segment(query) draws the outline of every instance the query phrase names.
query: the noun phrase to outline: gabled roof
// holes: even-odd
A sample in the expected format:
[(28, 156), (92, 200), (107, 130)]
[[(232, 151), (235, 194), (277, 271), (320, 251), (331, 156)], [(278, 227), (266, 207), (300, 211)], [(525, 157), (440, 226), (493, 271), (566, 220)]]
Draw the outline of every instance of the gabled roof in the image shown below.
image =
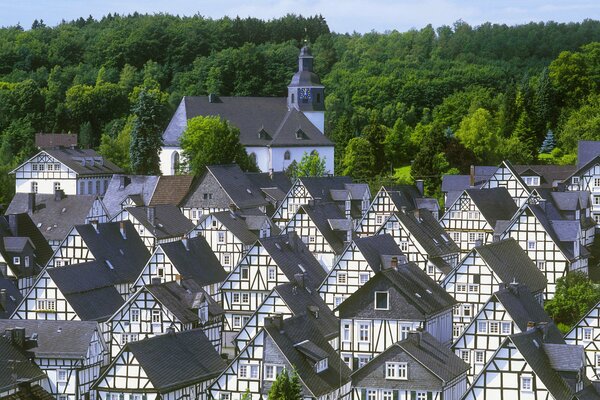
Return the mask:
[(168, 204), (178, 206), (183, 200), (192, 186), (193, 179), (193, 175), (171, 175), (169, 176), (160, 176), (157, 184), (152, 195), (152, 197), (148, 205), (152, 206)]
[[(533, 293), (541, 292), (546, 288), (547, 280), (544, 274), (540, 271), (527, 254), (519, 245), (515, 239), (511, 238), (481, 246), (475, 247), (471, 252), (476, 252), (503, 283), (508, 284), (515, 282), (528, 286)], [(457, 270), (461, 265), (460, 263)]]
[(204, 237), (198, 236), (194, 238), (165, 243), (159, 245), (163, 251), (184, 279), (192, 279), (200, 285), (204, 286), (225, 281), (227, 274), (219, 261)]
[(159, 179), (159, 176), (127, 175), (114, 175), (110, 181), (106, 192), (103, 197), (103, 202), (110, 217), (113, 217), (122, 210), (122, 203), (127, 197), (136, 198), (141, 204), (136, 203), (136, 205), (148, 205), (150, 201)]
[(15, 285), (13, 280), (5, 278), (0, 275), (0, 290), (6, 290), (6, 299), (4, 304), (0, 304), (0, 318), (9, 318), (17, 307), (21, 301), (23, 297), (18, 289)]
[(340, 209), (337, 204), (330, 202), (317, 202), (319, 203), (308, 204), (301, 206), (298, 212), (300, 214), (306, 214), (315, 225), (326, 241), (331, 247), (334, 252), (338, 255), (342, 253), (346, 246), (345, 242), (347, 235), (346, 231), (332, 229), (336, 226), (335, 222), (332, 227), (331, 221), (347, 220), (345, 215)]
[[(194, 225), (181, 211), (177, 206), (170, 204), (161, 204), (163, 205), (136, 207), (127, 207), (126, 211), (132, 216), (159, 240), (163, 239), (183, 237), (193, 229)], [(150, 209), (154, 209), (154, 220), (153, 224), (148, 218)]]
[(19, 327), (25, 329), (25, 333), (28, 338), (37, 334), (37, 346), (30, 350), (35, 354), (36, 358), (55, 358), (76, 359), (86, 358), (88, 350), (93, 338), (94, 332), (97, 332), (100, 339), (101, 333), (97, 322), (89, 321), (64, 321), (42, 320), (18, 320), (4, 319), (0, 321), (0, 332), (4, 332), (6, 329)]
[(72, 149), (60, 148), (58, 149), (48, 149), (38, 153), (35, 157), (41, 153), (46, 153), (64, 164), (80, 176), (93, 175), (105, 175), (109, 174), (122, 173), (121, 169), (109, 160), (102, 156), (93, 149)]
[(7, 209), (6, 214), (16, 214), (27, 213), (43, 235), (47, 240), (60, 241), (65, 238), (74, 225), (85, 223), (86, 218), (91, 210), (94, 203), (98, 198), (94, 195), (64, 195), (59, 201), (54, 194), (35, 194), (35, 208), (32, 214), (28, 209), (29, 193), (16, 193)]
[[(108, 260), (112, 265), (119, 278), (118, 283), (133, 283), (150, 257), (150, 254), (130, 220), (121, 222), (110, 222), (97, 224), (97, 230), (92, 224), (82, 225), (76, 225), (75, 229), (79, 234), (96, 260), (101, 263), (105, 263)], [(125, 238), (120, 231), (121, 223), (125, 232)]]
[[(196, 383), (208, 381), (217, 376), (226, 368), (226, 364), (214, 348), (212, 344), (200, 328), (176, 333), (168, 333), (139, 341), (127, 343), (123, 351), (130, 351), (139, 363), (141, 369), (145, 372), (155, 389), (160, 393), (166, 393)], [(107, 372), (115, 367), (116, 357), (112, 365), (108, 367)], [(101, 382), (100, 378), (97, 382)]]
[[(540, 304), (532, 294), (527, 286), (520, 284), (510, 284), (493, 294), (491, 301), (495, 299), (501, 303), (514, 322), (521, 331), (527, 331), (528, 322), (538, 323), (543, 322), (550, 323), (552, 320)], [(561, 336), (555, 325), (551, 326), (555, 334)]]
[(251, 245), (257, 241), (258, 236), (248, 228), (245, 217), (240, 214), (230, 211), (223, 211), (209, 214), (220, 222), (239, 240), (246, 245)]
[(587, 141), (580, 140), (578, 143), (577, 166), (578, 171), (583, 169), (584, 166), (600, 156), (600, 141)]
[(35, 143), (36, 147), (42, 149), (62, 147), (77, 147), (77, 134), (63, 133), (35, 133)]
[(563, 181), (572, 175), (575, 171), (577, 167), (570, 165), (515, 165), (514, 167), (519, 176), (540, 176), (540, 183), (539, 187), (547, 188), (551, 188), (555, 186), (554, 183), (559, 181)]
[(469, 365), (456, 355), (450, 349), (443, 345), (427, 332), (410, 332), (407, 338), (394, 344), (373, 359), (364, 367), (359, 369), (352, 374), (353, 382), (364, 379), (374, 372), (381, 373), (380, 369), (373, 370), (373, 366), (377, 366), (389, 359), (397, 354), (405, 353), (430, 371), (446, 384), (466, 373), (469, 369)]
[(435, 201), (431, 202), (432, 199), (426, 198), (424, 196), (415, 185), (397, 185), (393, 186), (386, 186), (381, 189), (385, 190), (398, 210), (400, 210), (404, 207), (408, 210), (423, 208), (427, 208), (431, 211), (434, 209), (439, 209), (439, 204)]
[[(287, 193), (292, 188), (292, 182), (285, 172), (278, 171), (270, 173), (266, 172), (260, 173), (256, 173), (246, 172), (246, 176), (257, 186), (267, 194), (279, 194), (274, 199), (278, 201), (282, 201)], [(283, 197), (278, 197), (282, 193), (283, 193)]]
[[(306, 315), (302, 315), (283, 320), (280, 327), (266, 318), (264, 330), (273, 340), (280, 351), (281, 356), (285, 357), (290, 364), (295, 367), (299, 377), (304, 384), (314, 397), (319, 397), (337, 389), (349, 381), (351, 372), (346, 364), (341, 361), (337, 353), (323, 336), (317, 326), (319, 322)], [(314, 366), (314, 358), (306, 355), (306, 347), (310, 347), (314, 351), (319, 350), (319, 357), (328, 356), (328, 367), (324, 372), (316, 373)], [(297, 347), (303, 342), (310, 345)]]
[[(187, 126), (187, 120), (199, 116), (218, 116), (227, 121), (240, 130), (240, 142), (245, 146), (258, 146), (262, 147), (271, 146), (333, 146), (332, 142), (319, 131), (316, 126), (312, 124), (304, 114), (294, 108), (288, 109), (287, 98), (210, 96), (214, 101), (209, 101), (209, 96), (190, 97), (186, 96), (182, 100), (163, 134), (163, 141), (166, 146), (178, 146), (181, 135)], [(302, 139), (296, 139), (296, 132), (299, 128), (304, 134)], [(266, 135), (258, 135), (261, 130), (265, 131)]]
[(493, 228), (499, 220), (510, 220), (519, 209), (506, 188), (492, 188), (490, 189), (468, 189), (464, 191), (473, 201), (482, 215)]
[(295, 281), (298, 274), (303, 275), (305, 284), (310, 289), (316, 289), (326, 277), (326, 273), (323, 268), (294, 231), (289, 233), (282, 235), (259, 239), (258, 241), (264, 248), (266, 252), (270, 255), (274, 262), (286, 276), (289, 281)]
[(26, 382), (31, 383), (38, 381), (46, 377), (45, 373), (34, 363), (23, 349), (12, 343), (10, 338), (4, 336), (2, 331), (0, 335), (0, 393), (6, 392), (12, 389), (17, 389), (18, 385)]
[[(461, 192), (466, 189), (470, 188), (470, 175), (444, 175), (442, 178), (442, 182), (441, 191), (445, 193), (452, 192)], [(497, 168), (496, 166), (474, 166), (474, 188), (479, 188), (496, 172)]]
[(53, 251), (40, 231), (36, 226), (27, 213), (21, 214), (13, 214), (0, 216), (0, 237), (4, 238), (0, 244), (0, 249), (6, 258), (6, 252), (18, 251), (18, 247), (27, 246), (28, 242), (34, 249), (35, 260), (27, 268), (23, 262), (20, 267), (13, 264), (9, 258), (7, 261), (13, 268), (19, 268), (21, 273), (16, 275), (20, 277), (38, 273), (40, 269), (39, 267), (43, 267), (48, 261), (52, 257)]
[(194, 294), (187, 290), (178, 283), (176, 282), (167, 282), (156, 285), (146, 285), (145, 287), (148, 292), (169, 311), (174, 314), (176, 318), (184, 324), (197, 323), (199, 319), (198, 314), (191, 309), (194, 296)]
[(334, 200), (331, 196), (331, 190), (345, 190), (347, 184), (352, 184), (352, 178), (345, 176), (329, 176), (327, 177), (302, 177), (298, 178), (300, 182), (305, 188), (314, 200), (332, 201)]
[[(456, 304), (456, 300), (423, 271), (412, 263), (399, 264), (397, 268), (389, 268), (380, 272), (373, 277), (364, 285), (342, 302), (338, 308), (340, 318), (394, 319), (415, 319), (422, 320), (449, 309)], [(389, 306), (387, 310), (376, 310), (374, 306), (375, 291), (389, 291)]]
[(374, 272), (377, 272), (388, 267), (392, 257), (397, 257), (399, 261), (404, 255), (390, 234), (386, 234), (384, 235), (378, 235), (359, 238), (354, 238), (353, 242), (356, 246)]

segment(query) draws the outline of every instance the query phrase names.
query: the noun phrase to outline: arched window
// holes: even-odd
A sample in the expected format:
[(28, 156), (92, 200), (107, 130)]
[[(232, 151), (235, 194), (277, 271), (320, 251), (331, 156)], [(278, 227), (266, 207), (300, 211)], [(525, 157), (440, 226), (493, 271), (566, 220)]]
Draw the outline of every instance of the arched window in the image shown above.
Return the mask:
[(180, 157), (179, 152), (175, 151), (173, 155), (173, 170), (174, 174), (176, 174), (180, 173)]
[(257, 158), (255, 153), (253, 152), (249, 154), (249, 157), (251, 161), (255, 164), (256, 164)]
[(284, 160), (289, 160), (291, 159), (291, 155), (289, 150), (287, 150), (284, 154)]

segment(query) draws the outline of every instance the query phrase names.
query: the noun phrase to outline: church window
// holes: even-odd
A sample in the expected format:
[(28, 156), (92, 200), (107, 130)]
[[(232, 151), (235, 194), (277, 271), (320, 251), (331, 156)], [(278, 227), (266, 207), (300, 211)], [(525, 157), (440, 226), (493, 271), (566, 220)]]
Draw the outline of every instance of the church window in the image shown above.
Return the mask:
[(291, 95), (291, 103), (293, 104), (295, 101), (295, 96), (293, 92)]
[(180, 173), (180, 156), (178, 152), (174, 152), (173, 157), (173, 166), (174, 172), (176, 175), (179, 171)]
[(291, 155), (289, 150), (287, 150), (284, 154), (284, 160), (289, 160), (291, 159)]
[(256, 164), (257, 158), (256, 154), (253, 152), (249, 154), (249, 157), (252, 163), (255, 164)]

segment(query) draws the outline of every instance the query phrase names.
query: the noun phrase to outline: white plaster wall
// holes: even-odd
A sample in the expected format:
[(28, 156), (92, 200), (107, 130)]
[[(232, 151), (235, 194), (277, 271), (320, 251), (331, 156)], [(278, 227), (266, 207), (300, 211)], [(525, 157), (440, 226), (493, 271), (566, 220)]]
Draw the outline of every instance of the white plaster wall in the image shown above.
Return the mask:
[(54, 182), (60, 182), (61, 189), (64, 190), (65, 195), (73, 195), (77, 194), (77, 187), (75, 179), (37, 179), (34, 178), (30, 179), (16, 179), (16, 193), (31, 193), (31, 183), (35, 181), (38, 185), (38, 189), (37, 193), (44, 194), (54, 194)]
[(269, 147), (258, 147), (250, 146), (245, 148), (248, 155), (252, 153), (256, 154), (256, 162), (259, 169), (263, 172), (268, 172), (271, 167), (271, 155)]
[[(273, 166), (273, 171), (282, 171), (286, 169), (292, 161), (296, 160), (299, 164), (305, 152), (309, 154), (314, 150), (318, 152), (320, 158), (325, 158), (325, 165), (326, 173), (333, 174), (334, 170), (334, 146), (329, 146), (327, 147), (291, 147), (287, 148), (283, 147), (272, 148)], [(290, 160), (284, 160), (284, 155), (286, 151), (290, 151)]]
[[(180, 147), (163, 147), (160, 153), (160, 168), (162, 175), (175, 175), (174, 167), (173, 162), (173, 153), (177, 151), (182, 157), (182, 151)], [(184, 158), (180, 157), (180, 161)]]

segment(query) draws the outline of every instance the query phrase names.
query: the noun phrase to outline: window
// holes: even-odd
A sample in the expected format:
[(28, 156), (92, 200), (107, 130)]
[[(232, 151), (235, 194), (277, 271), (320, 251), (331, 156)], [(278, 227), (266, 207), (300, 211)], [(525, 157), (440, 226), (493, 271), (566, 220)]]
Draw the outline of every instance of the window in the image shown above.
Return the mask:
[(474, 358), (475, 358), (474, 362), (477, 364), (483, 364), (485, 361), (485, 351), (481, 350), (475, 350), (474, 353)]
[(594, 196), (593, 197), (593, 204), (596, 205), (600, 205), (600, 196), (596, 195)]
[(233, 293), (232, 296), (232, 303), (235, 304), (239, 304), (240, 302), (240, 293)]
[(401, 251), (405, 253), (408, 252), (408, 242), (406, 241), (402, 241), (400, 244)]
[(335, 298), (334, 296), (334, 308), (336, 308), (343, 302), (344, 298), (340, 296), (336, 296)]
[(479, 285), (477, 284), (469, 284), (468, 287), (468, 291), (471, 293), (478, 293), (479, 291)]
[(249, 304), (250, 302), (249, 297), (249, 293), (245, 292), (244, 291), (241, 295), (241, 300), (242, 304)]
[(403, 340), (407, 338), (409, 333), (411, 329), (411, 326), (409, 325), (401, 325), (400, 328), (400, 340)]
[(351, 325), (348, 323), (344, 323), (342, 326), (342, 341), (347, 342), (351, 341)]
[(375, 292), (375, 309), (378, 310), (389, 310), (389, 292)]
[(540, 271), (545, 271), (546, 269), (546, 261), (540, 260), (537, 261), (537, 266)]
[(583, 328), (583, 340), (587, 341), (591, 341), (593, 337), (593, 328), (587, 327), (585, 328)]
[(268, 281), (275, 281), (276, 279), (276, 268), (274, 267), (268, 267), (267, 273), (267, 277)]
[(87, 192), (88, 194), (92, 194), (93, 192), (93, 183), (92, 181), (88, 181), (87, 184)]
[(468, 214), (468, 219), (470, 220), (474, 220), (479, 219), (480, 214), (479, 213), (478, 211), (469, 211)]
[(34, 163), (30, 166), (32, 166), (32, 171), (38, 171), (38, 164)]
[(29, 256), (25, 256), (24, 259), (24, 263), (25, 267), (30, 267), (30, 260)]
[(284, 366), (283, 365), (279, 365), (265, 364), (264, 375), (264, 379), (270, 381), (274, 381), (279, 374), (283, 372), (284, 368)]
[(509, 322), (502, 322), (501, 325), (501, 333), (505, 335), (507, 335), (511, 334), (511, 323)]
[(240, 328), (241, 326), (241, 316), (233, 316), (233, 327), (236, 328)]
[(572, 177), (572, 184), (579, 184), (580, 182), (580, 177)]
[(249, 280), (249, 268), (247, 267), (241, 267), (240, 272), (241, 270), (241, 279), (244, 280)]
[(97, 194), (100, 194), (101, 187), (101, 183), (100, 180), (96, 180), (95, 183), (95, 191), (96, 189), (95, 193)]
[(216, 227), (217, 226), (217, 222), (218, 221), (214, 220), (212, 222), (212, 227)]
[(463, 305), (463, 316), (466, 317), (470, 317), (471, 315), (471, 306), (470, 304), (467, 304)]
[(460, 232), (452, 232), (451, 237), (452, 235), (452, 240), (455, 242), (460, 242), (461, 238), (461, 236)]
[(258, 379), (259, 375), (259, 365), (253, 364), (240, 364), (239, 370), (239, 374), (240, 378), (254, 379)]
[(386, 362), (386, 379), (393, 379), (404, 380), (408, 379), (407, 374), (408, 367), (407, 363), (395, 362)]
[(459, 211), (452, 211), (450, 214), (450, 218), (453, 219), (461, 219), (461, 212)]
[(522, 375), (521, 378), (521, 391), (530, 392), (532, 391), (532, 386), (533, 380), (531, 375)]
[(420, 392), (416, 392), (416, 400), (427, 400), (427, 392), (426, 392), (418, 391)]
[(55, 312), (56, 310), (56, 300), (52, 299), (39, 299), (36, 301), (37, 311), (40, 312)]
[(460, 336), (462, 329), (462, 327), (458, 325), (454, 324), (453, 325), (453, 337), (457, 337)]
[(326, 357), (325, 359), (318, 361), (315, 365), (315, 371), (318, 373), (327, 370), (328, 366), (328, 360)]
[(487, 321), (478, 321), (477, 326), (477, 332), (480, 333), (487, 333)]
[(467, 363), (471, 362), (470, 361), (470, 354), (469, 350), (460, 350), (460, 358)]
[(212, 193), (203, 193), (203, 199), (205, 200), (212, 199)]
[(140, 320), (140, 310), (136, 308), (132, 308), (131, 310), (130, 308), (130, 321), (133, 322), (139, 322)]
[(370, 325), (367, 323), (359, 323), (358, 326), (358, 341), (361, 342), (369, 342), (370, 340)]
[(456, 286), (456, 290), (457, 292), (461, 292), (463, 293), (467, 292), (467, 285), (465, 284), (457, 284)]
[(218, 243), (224, 243), (225, 241), (225, 233), (223, 232), (218, 232)]
[(393, 398), (393, 391), (389, 390), (382, 390), (381, 395), (382, 393), (382, 400), (392, 400)]
[(368, 389), (367, 392), (367, 396), (365, 400), (377, 400), (377, 390), (372, 389)]
[(121, 344), (124, 345), (130, 342), (137, 341), (138, 339), (138, 334), (134, 334), (122, 333), (121, 336)]
[(383, 224), (383, 216), (381, 215), (376, 215), (376, 224), (379, 225)]
[(13, 258), (13, 264), (15, 265), (19, 265), (21, 264), (21, 260), (20, 257), (16, 256), (14, 257)]
[(366, 284), (370, 278), (370, 274), (368, 272), (366, 273), (360, 273), (359, 276), (359, 284), (362, 285)]
[(336, 278), (337, 284), (341, 284), (343, 285), (347, 284), (347, 274), (345, 273), (339, 272), (336, 276)]
[(316, 237), (314, 236), (309, 236), (308, 239), (308, 243), (313, 244), (316, 242)]
[(594, 181), (594, 187), (600, 187), (600, 178), (595, 178)]
[(34, 181), (35, 182), (31, 182), (31, 192), (34, 193), (38, 193), (38, 183)]
[(529, 177), (524, 177), (525, 183), (529, 186), (539, 186), (540, 179), (536, 176), (527, 176)]
[(527, 246), (528, 250), (536, 250), (536, 241), (532, 240), (530, 240), (527, 242)]
[(490, 333), (493, 334), (498, 334), (499, 332), (499, 322), (495, 321), (491, 321), (489, 327), (490, 325)]
[(468, 240), (470, 243), (474, 243), (476, 240), (476, 234), (472, 232), (468, 233)]
[(251, 365), (250, 368), (250, 378), (253, 379), (258, 379), (259, 375), (259, 366), (257, 365)]
[(290, 160), (291, 158), (291, 154), (289, 150), (287, 150), (284, 154), (284, 160)]
[(193, 220), (197, 219), (197, 210), (191, 210), (191, 215), (192, 219), (195, 219)]
[(158, 267), (157, 270), (157, 276), (161, 278), (165, 277), (164, 276), (164, 268), (162, 267)]
[(427, 267), (428, 269), (428, 274), (430, 275), (434, 275), (435, 273), (435, 269), (434, 265), (430, 264), (429, 263)]
[(239, 374), (240, 378), (246, 378), (247, 376), (247, 374), (248, 366), (243, 364), (239, 366)]
[(161, 317), (161, 310), (157, 309), (153, 309), (155, 310), (152, 310), (152, 323), (160, 323), (162, 318)]
[(596, 369), (600, 369), (600, 353), (596, 353), (595, 361), (595, 365)]
[(67, 370), (63, 370), (59, 369), (56, 371), (57, 381), (58, 382), (66, 382), (68, 379), (68, 372)]
[(222, 265), (225, 266), (230, 266), (231, 264), (231, 255), (228, 253), (224, 253), (222, 256)]

